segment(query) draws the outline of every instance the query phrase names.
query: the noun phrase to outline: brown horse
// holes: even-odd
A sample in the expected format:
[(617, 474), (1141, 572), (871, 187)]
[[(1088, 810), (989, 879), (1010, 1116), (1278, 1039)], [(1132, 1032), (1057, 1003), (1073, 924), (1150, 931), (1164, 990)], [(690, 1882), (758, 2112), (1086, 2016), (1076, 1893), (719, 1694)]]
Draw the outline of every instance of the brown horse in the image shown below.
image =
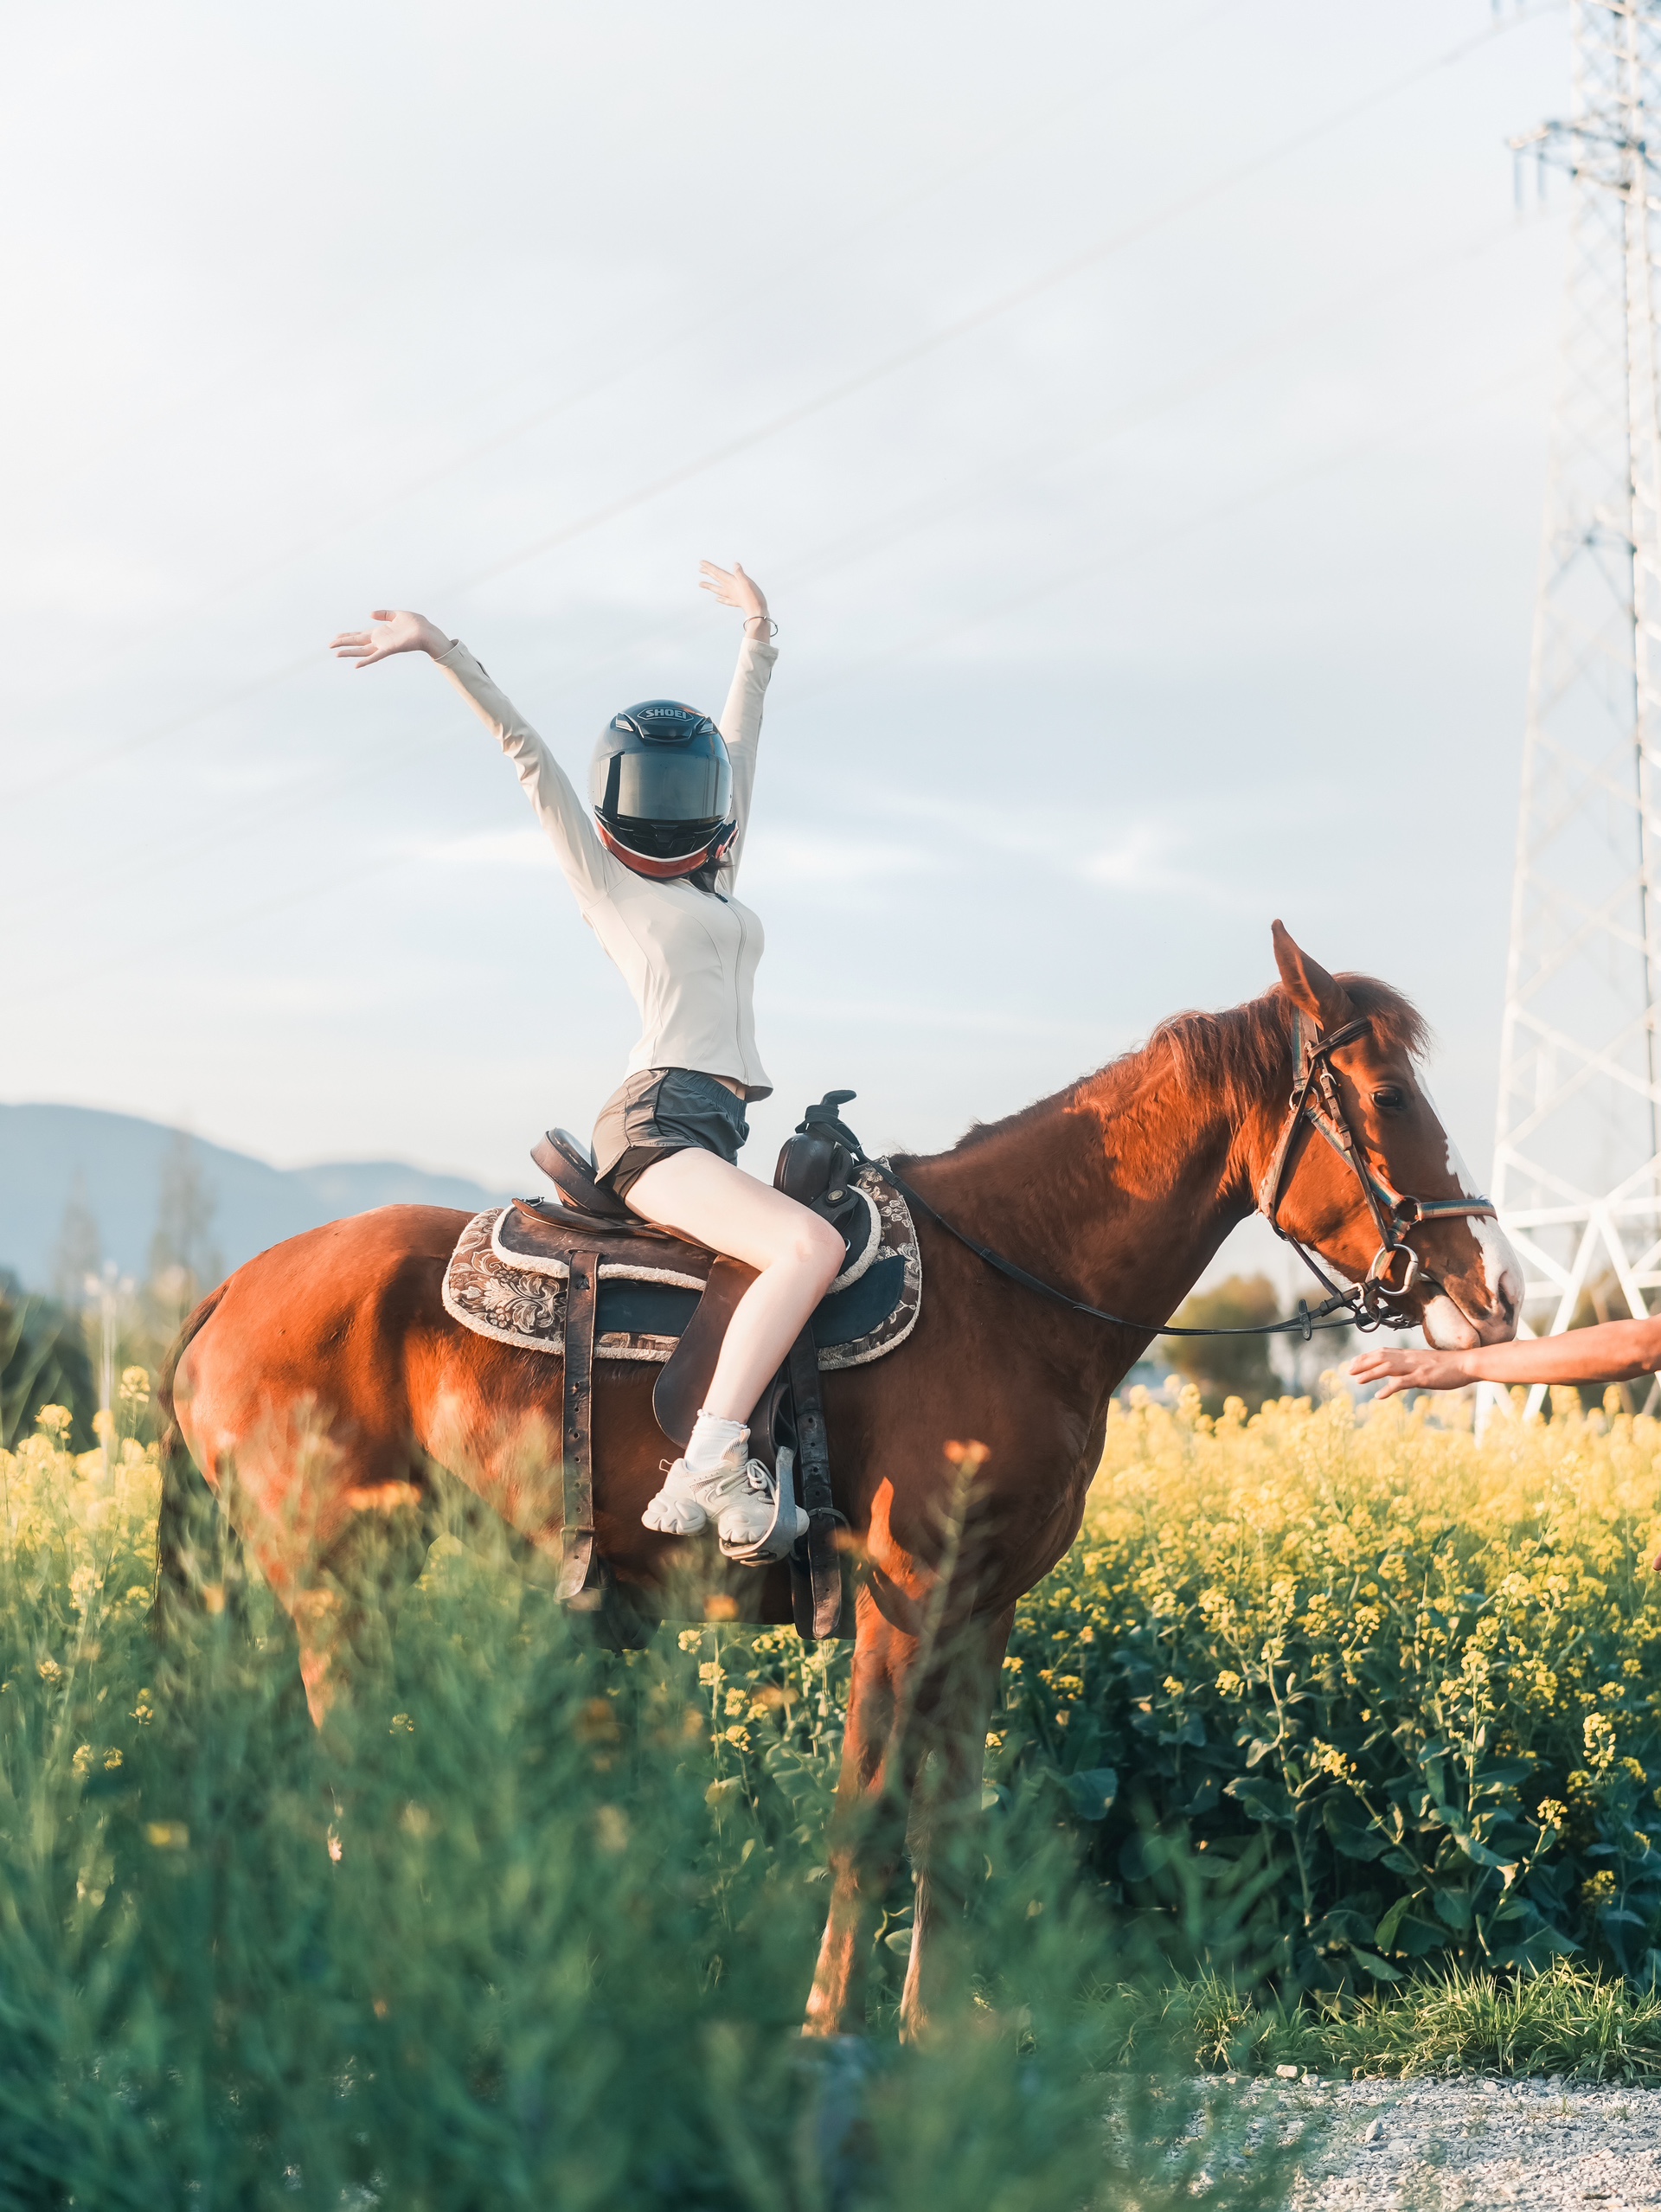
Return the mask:
[[(919, 1209), (926, 1295), (913, 1337), (889, 1358), (824, 1379), (837, 1493), (859, 1555), (853, 1677), (833, 1846), (831, 1906), (807, 2014), (810, 2031), (832, 2034), (858, 2021), (863, 1923), (897, 1869), (912, 1794), (927, 1754), (933, 1816), (978, 1793), (984, 1731), (1014, 1607), (1073, 1542), (1101, 1446), (1110, 1394), (1149, 1341), (1147, 1331), (1087, 1318), (1000, 1276)], [(559, 1362), (469, 1334), (444, 1313), (439, 1280), (466, 1217), (441, 1209), (383, 1208), (298, 1237), (246, 1264), (196, 1311), (181, 1339), (167, 1404), (176, 1408), (161, 1535), (164, 1574), (176, 1572), (185, 1446), (295, 1624), (307, 1697), (320, 1724), (338, 1692), (357, 1622), (351, 1561), (367, 1531), (428, 1505), (448, 1471), (555, 1562), (560, 1557)], [(1227, 1013), (1175, 1016), (1140, 1049), (1001, 1123), (976, 1128), (948, 1153), (901, 1164), (905, 1177), (944, 1219), (1078, 1299), (1157, 1322), (1178, 1305), (1233, 1226), (1249, 1215), (1286, 1125), (1297, 1035), (1363, 1026), (1330, 1056), (1344, 1118), (1380, 1183), (1423, 1201), (1466, 1197), (1449, 1141), (1415, 1076), (1425, 1030), (1408, 1002), (1375, 980), (1328, 976), (1275, 924), (1279, 986)], [(662, 1587), (677, 1542), (640, 1526), (666, 1446), (651, 1412), (651, 1369), (600, 1362), (594, 1392), (597, 1550), (621, 1585)], [(1498, 1230), (1465, 1212), (1417, 1223), (1392, 1312), (1446, 1345), (1497, 1341), (1513, 1335), (1521, 1276)], [(1364, 1279), (1379, 1247), (1378, 1221), (1347, 1158), (1304, 1128), (1283, 1161), (1279, 1223), (1353, 1282)], [(903, 2023), (914, 2032), (934, 1992), (940, 1907), (921, 1836)], [(985, 1448), (972, 1487), (947, 1459), (949, 1440), (969, 1438)]]

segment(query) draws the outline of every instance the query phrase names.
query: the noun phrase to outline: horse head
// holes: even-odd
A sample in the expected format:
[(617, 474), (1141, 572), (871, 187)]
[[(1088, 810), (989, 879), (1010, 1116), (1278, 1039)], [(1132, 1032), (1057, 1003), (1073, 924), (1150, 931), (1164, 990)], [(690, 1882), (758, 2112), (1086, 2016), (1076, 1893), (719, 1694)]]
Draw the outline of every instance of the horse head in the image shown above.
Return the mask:
[(1260, 1209), (1281, 1234), (1311, 1251), (1363, 1289), (1372, 1311), (1395, 1326), (1422, 1326), (1428, 1343), (1461, 1350), (1515, 1337), (1522, 1295), (1523, 1271), (1488, 1202), (1476, 1193), (1420, 1077), (1425, 1026), (1408, 1003), (1385, 986), (1362, 977), (1334, 978), (1307, 956), (1277, 920), (1273, 933), (1282, 997), (1292, 1014), (1292, 1089), (1285, 1110), (1273, 1100), (1250, 1135), (1252, 1187)]

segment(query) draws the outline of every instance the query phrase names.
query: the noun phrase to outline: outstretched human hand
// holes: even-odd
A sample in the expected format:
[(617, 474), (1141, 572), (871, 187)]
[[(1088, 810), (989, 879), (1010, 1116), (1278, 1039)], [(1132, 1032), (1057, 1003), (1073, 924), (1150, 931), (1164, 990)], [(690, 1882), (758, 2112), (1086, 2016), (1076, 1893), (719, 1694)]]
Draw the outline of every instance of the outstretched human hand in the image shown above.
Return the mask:
[(375, 610), (372, 615), (373, 626), (369, 631), (343, 632), (331, 641), (331, 649), (337, 658), (354, 661), (362, 669), (398, 653), (423, 650), (436, 657), (450, 651), (452, 642), (422, 615), (410, 611)]
[(1350, 1363), (1347, 1372), (1353, 1380), (1363, 1385), (1379, 1382), (1378, 1398), (1384, 1399), (1413, 1389), (1433, 1390), (1461, 1388), (1474, 1379), (1468, 1359), (1459, 1353), (1425, 1350), (1394, 1350), (1374, 1348), (1367, 1350)]
[(1381, 1397), (1407, 1390), (1455, 1388), (1484, 1380), (1504, 1385), (1579, 1385), (1628, 1382), (1661, 1370), (1661, 1318), (1646, 1318), (1601, 1324), (1542, 1338), (1521, 1338), (1458, 1351), (1368, 1350), (1350, 1363), (1348, 1372), (1358, 1383), (1382, 1382)]
[(765, 623), (770, 622), (766, 595), (736, 561), (731, 572), (707, 560), (701, 562), (701, 587), (715, 595), (720, 603), (741, 609), (747, 622), (754, 619)]

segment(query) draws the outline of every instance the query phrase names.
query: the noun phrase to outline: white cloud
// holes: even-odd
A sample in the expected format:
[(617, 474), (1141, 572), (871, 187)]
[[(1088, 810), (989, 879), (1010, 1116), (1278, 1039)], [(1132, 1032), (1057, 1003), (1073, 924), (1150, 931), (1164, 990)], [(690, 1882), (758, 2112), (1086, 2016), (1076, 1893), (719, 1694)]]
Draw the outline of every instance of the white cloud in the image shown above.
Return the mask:
[(1091, 852), (1075, 863), (1077, 873), (1087, 881), (1118, 889), (1170, 889), (1188, 887), (1196, 881), (1189, 873), (1173, 869), (1169, 857), (1175, 843), (1169, 833), (1145, 822), (1132, 825), (1117, 841)]
[(434, 866), (461, 869), (557, 869), (557, 861), (548, 838), (539, 829), (531, 827), (509, 830), (481, 830), (451, 838), (423, 840), (408, 847), (411, 856)]
[(851, 822), (845, 829), (818, 830), (780, 825), (770, 826), (763, 837), (752, 836), (746, 848), (741, 882), (746, 896), (760, 889), (856, 883), (869, 886), (933, 872), (946, 864), (942, 856), (918, 844), (900, 844), (872, 834), (869, 826)]

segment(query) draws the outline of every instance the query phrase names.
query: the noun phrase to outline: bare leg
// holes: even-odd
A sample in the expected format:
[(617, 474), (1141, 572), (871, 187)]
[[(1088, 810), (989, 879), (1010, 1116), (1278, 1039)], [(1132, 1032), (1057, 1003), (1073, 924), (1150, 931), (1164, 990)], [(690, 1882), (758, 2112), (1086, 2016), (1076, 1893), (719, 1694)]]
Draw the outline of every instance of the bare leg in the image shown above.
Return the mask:
[(628, 1204), (644, 1217), (754, 1267), (760, 1273), (734, 1310), (703, 1408), (721, 1420), (745, 1422), (843, 1262), (845, 1247), (836, 1230), (809, 1209), (713, 1154), (689, 1147), (657, 1162), (639, 1177), (629, 1191)]

